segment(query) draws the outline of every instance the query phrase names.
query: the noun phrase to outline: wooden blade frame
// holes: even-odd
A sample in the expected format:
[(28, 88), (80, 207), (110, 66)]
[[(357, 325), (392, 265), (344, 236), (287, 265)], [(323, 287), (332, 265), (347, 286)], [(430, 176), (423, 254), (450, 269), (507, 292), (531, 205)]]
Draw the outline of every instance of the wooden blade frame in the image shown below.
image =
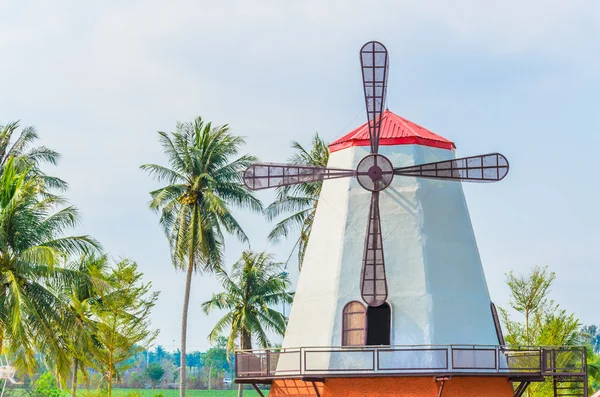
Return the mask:
[(468, 157), (450, 160), (398, 168), (394, 168), (394, 175), (411, 176), (427, 178), (472, 182), (496, 182), (502, 180), (507, 174), (509, 170), (509, 164), (507, 159), (501, 153), (493, 153), (489, 154)]
[(387, 85), (388, 63), (389, 59), (387, 50), (384, 45), (376, 41), (372, 41), (365, 44), (360, 51), (360, 57), (366, 108), (367, 112), (370, 141), (371, 153), (378, 153), (381, 119), (385, 104)]
[(376, 307), (384, 303), (388, 295), (382, 239), (380, 214), (379, 205), (379, 192), (372, 192), (369, 214), (361, 275), (361, 295), (363, 299), (369, 306)]
[(310, 166), (293, 164), (261, 163), (256, 163), (247, 168), (243, 176), (244, 185), (252, 190), (256, 190), (307, 183), (329, 179), (333, 179), (347, 177), (352, 177), (356, 174), (354, 170)]

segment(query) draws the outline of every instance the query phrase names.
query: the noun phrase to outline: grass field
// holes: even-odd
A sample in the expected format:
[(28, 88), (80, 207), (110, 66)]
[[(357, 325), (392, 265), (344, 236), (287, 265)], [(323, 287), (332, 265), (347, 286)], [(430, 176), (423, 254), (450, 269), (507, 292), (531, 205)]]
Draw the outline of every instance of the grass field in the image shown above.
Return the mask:
[[(119, 388), (113, 390), (113, 397), (133, 397), (133, 393), (139, 393), (138, 396), (147, 397), (153, 397), (160, 392), (165, 397), (179, 397), (179, 390), (171, 389), (117, 389)], [(225, 390), (186, 390), (186, 397), (237, 397), (237, 385), (234, 385), (235, 389)], [(16, 388), (6, 390), (11, 397), (20, 397), (27, 392), (23, 389)], [(243, 393), (244, 397), (260, 397), (256, 391), (252, 389), (251, 390), (245, 389)], [(78, 391), (78, 396), (86, 396), (86, 389), (82, 388), (81, 387)], [(263, 393), (266, 397), (268, 394), (268, 390), (264, 390)], [(70, 394), (65, 393), (66, 396), (70, 396)]]
[[(179, 397), (179, 390), (170, 389), (166, 390), (158, 389), (113, 389), (113, 397), (126, 397), (128, 393), (135, 392), (140, 393), (142, 397), (154, 397), (154, 395), (160, 392), (165, 397)], [(234, 385), (235, 389), (225, 390), (186, 390), (186, 397), (237, 397), (237, 386)], [(260, 397), (258, 393), (254, 390), (244, 390), (244, 397)], [(267, 395), (269, 391), (265, 390), (263, 394)]]

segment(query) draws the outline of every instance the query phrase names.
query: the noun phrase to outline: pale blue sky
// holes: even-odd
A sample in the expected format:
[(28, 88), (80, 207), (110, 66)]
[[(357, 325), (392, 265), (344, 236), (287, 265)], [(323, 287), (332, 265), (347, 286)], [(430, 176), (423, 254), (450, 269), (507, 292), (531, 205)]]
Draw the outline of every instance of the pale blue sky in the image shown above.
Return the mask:
[[(0, 124), (20, 118), (22, 123), (36, 126), (45, 143), (64, 154), (60, 165), (50, 171), (71, 183), (69, 197), (85, 216), (79, 231), (95, 235), (113, 256), (134, 258), (162, 296), (153, 313), (154, 324), (162, 330), (157, 342), (169, 349), (178, 344), (184, 274), (174, 272), (169, 262), (168, 247), (155, 214), (147, 209), (148, 191), (158, 186), (137, 168), (142, 163), (162, 161), (156, 130), (173, 130), (176, 120), (187, 121), (198, 115), (217, 124), (229, 123), (233, 131), (248, 138), (246, 150), (267, 161), (283, 161), (290, 155), (289, 142), (294, 139), (307, 144), (315, 131), (331, 141), (365, 121), (358, 55), (362, 43), (374, 39), (382, 41), (390, 52), (389, 109), (456, 142), (459, 156), (499, 151), (509, 157), (512, 172), (500, 184), (464, 186), (492, 298), (504, 307), (508, 294), (503, 275), (511, 269), (525, 273), (532, 265), (546, 265), (558, 274), (551, 297), (586, 323), (600, 323), (600, 313), (594, 298), (600, 275), (598, 257), (600, 239), (596, 164), (600, 135), (599, 88), (600, 3), (594, 0), (416, 1), (103, 1), (0, 1)], [(217, 316), (204, 316), (199, 307), (218, 288), (212, 276), (197, 276), (193, 284), (188, 345), (194, 350), (208, 347), (206, 336)], [(255, 249), (268, 249), (284, 260), (292, 242), (270, 245), (264, 239), (270, 227), (261, 217), (239, 214)], [(227, 246), (228, 264), (237, 258), (244, 247), (231, 238)], [(259, 196), (267, 202), (272, 198), (267, 192)]]

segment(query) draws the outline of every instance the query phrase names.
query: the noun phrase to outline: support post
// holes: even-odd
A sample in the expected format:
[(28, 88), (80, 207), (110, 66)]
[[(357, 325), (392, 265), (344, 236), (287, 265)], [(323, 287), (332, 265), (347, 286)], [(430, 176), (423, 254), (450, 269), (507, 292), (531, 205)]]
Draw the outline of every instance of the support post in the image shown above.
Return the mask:
[(530, 381), (522, 381), (516, 389), (514, 395), (514, 397), (521, 397), (529, 385), (530, 383)]
[(314, 389), (317, 396), (317, 397), (321, 397), (318, 389), (315, 382), (314, 381), (310, 382), (312, 383)]
[(445, 385), (445, 381), (449, 380), (451, 378), (449, 377), (435, 377), (435, 380), (436, 382), (441, 381), (441, 383), (438, 392), (438, 397), (442, 397), (443, 390)]
[(261, 390), (258, 387), (255, 383), (252, 383), (252, 385), (254, 388), (258, 393), (261, 397), (265, 397)]

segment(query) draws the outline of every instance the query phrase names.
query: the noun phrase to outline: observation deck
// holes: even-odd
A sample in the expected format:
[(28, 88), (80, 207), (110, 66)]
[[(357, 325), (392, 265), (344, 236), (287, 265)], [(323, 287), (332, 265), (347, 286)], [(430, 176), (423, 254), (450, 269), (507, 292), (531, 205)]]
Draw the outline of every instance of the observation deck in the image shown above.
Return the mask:
[(552, 376), (556, 395), (587, 397), (586, 347), (519, 347), (476, 345), (412, 345), (406, 346), (315, 347), (287, 348), (276, 348), (235, 352), (236, 383), (268, 384), (277, 379), (296, 379), (312, 382), (324, 382), (328, 378), (428, 376), (441, 380), (459, 376), (505, 377), (516, 383), (515, 396), (521, 396), (530, 382), (540, 382)]

